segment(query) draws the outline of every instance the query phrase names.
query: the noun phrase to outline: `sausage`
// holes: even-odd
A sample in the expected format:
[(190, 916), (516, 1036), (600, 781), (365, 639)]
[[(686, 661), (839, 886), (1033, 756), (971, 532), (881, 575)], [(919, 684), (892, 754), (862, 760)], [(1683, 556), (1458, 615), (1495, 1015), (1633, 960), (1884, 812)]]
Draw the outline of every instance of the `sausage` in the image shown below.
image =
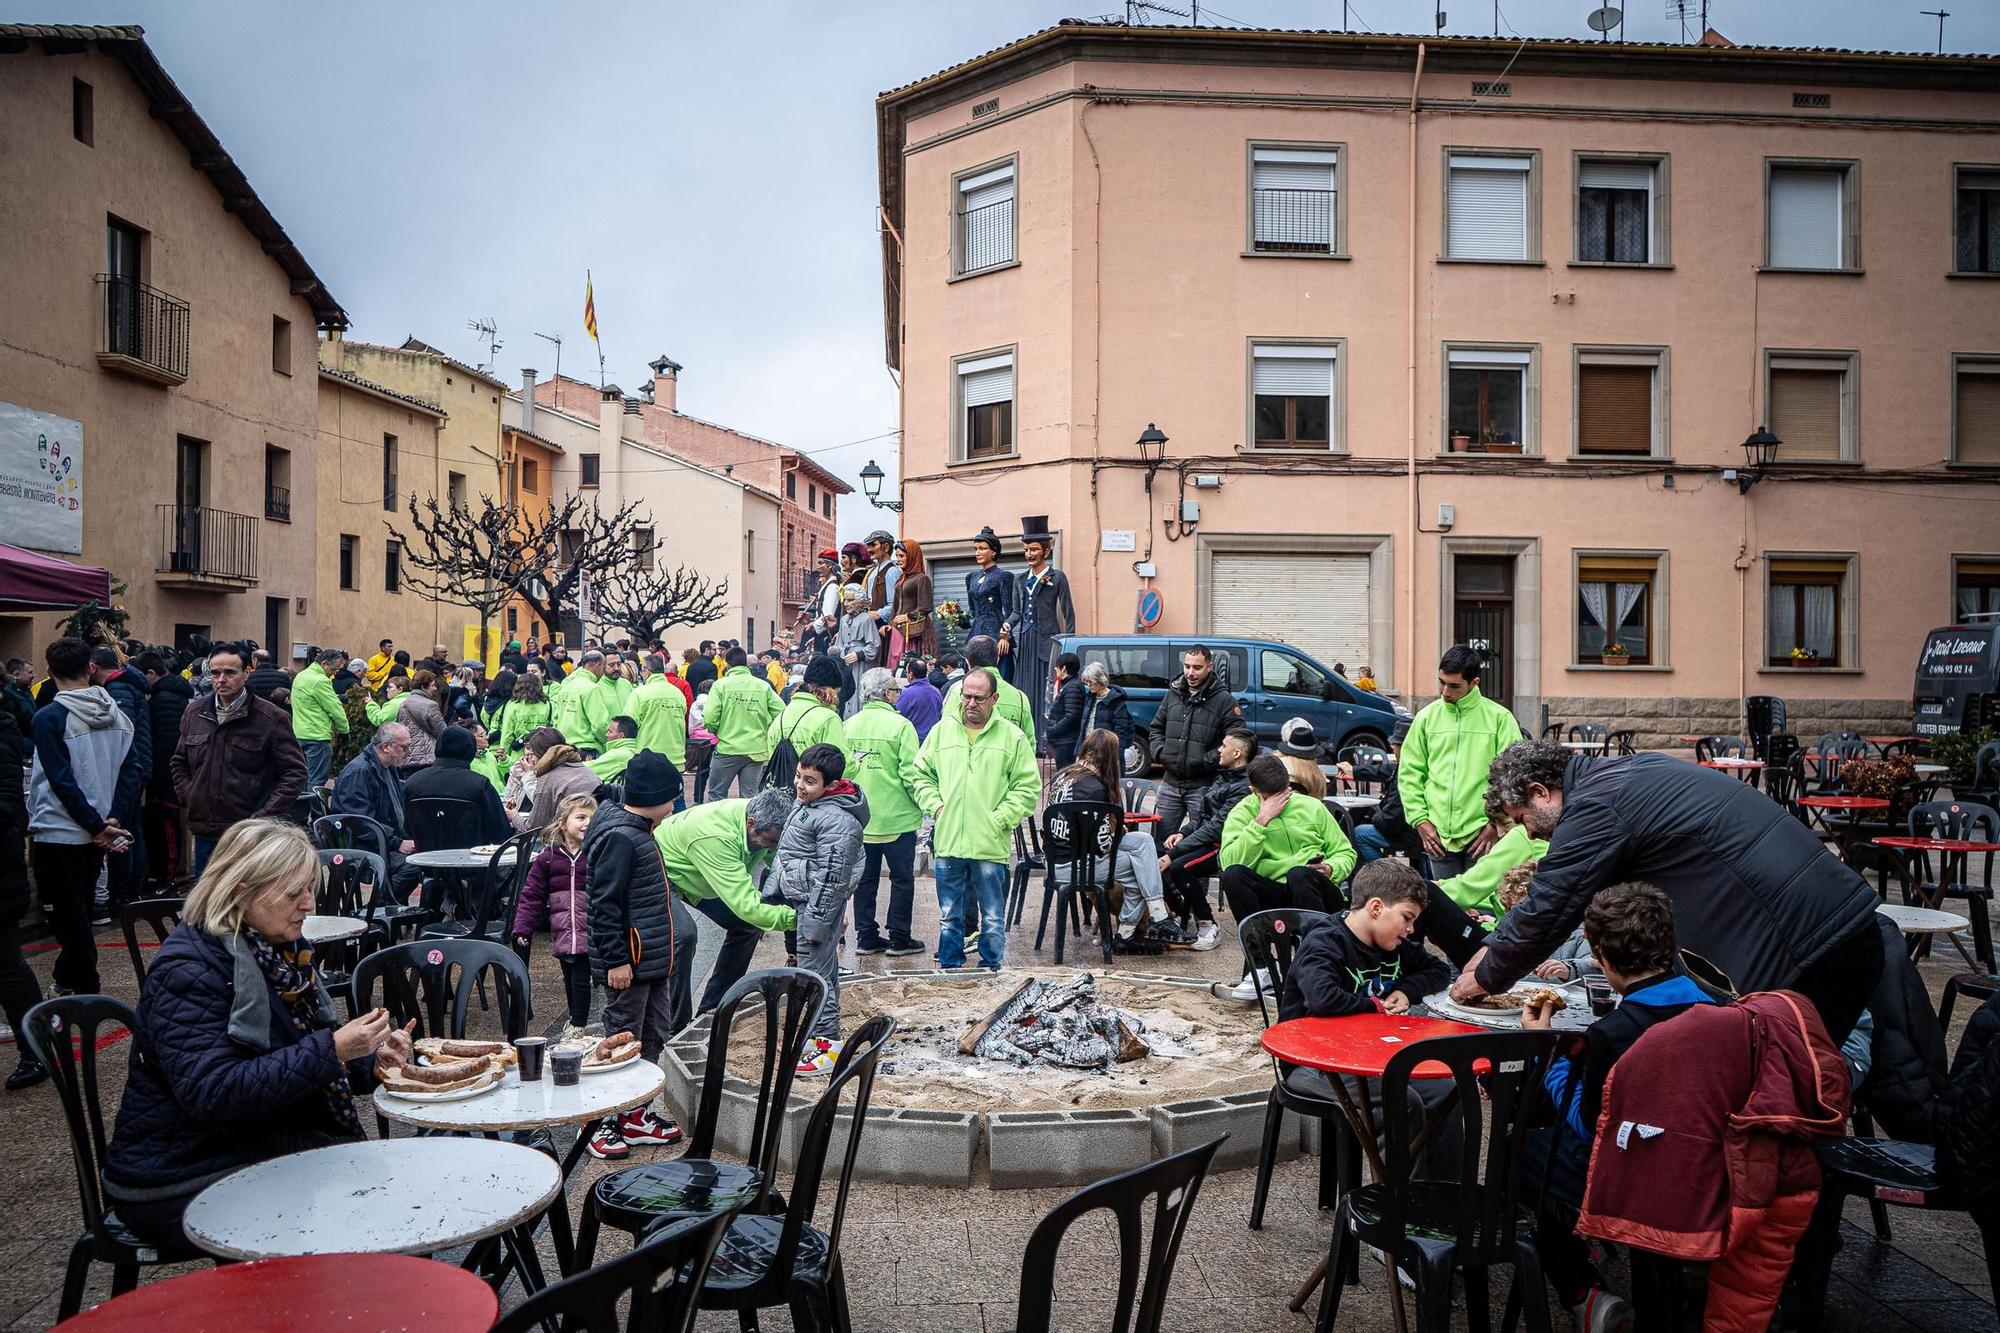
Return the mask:
[(477, 1075), (487, 1070), (487, 1062), (482, 1058), (475, 1060), (464, 1060), (428, 1066), (420, 1066), (407, 1063), (397, 1071), (396, 1077), (405, 1081), (432, 1085), (458, 1082)]
[(441, 1056), (460, 1058), (473, 1058), (491, 1055), (503, 1055), (509, 1048), (503, 1043), (482, 1041), (460, 1040), (446, 1040), (438, 1043), (436, 1050)]

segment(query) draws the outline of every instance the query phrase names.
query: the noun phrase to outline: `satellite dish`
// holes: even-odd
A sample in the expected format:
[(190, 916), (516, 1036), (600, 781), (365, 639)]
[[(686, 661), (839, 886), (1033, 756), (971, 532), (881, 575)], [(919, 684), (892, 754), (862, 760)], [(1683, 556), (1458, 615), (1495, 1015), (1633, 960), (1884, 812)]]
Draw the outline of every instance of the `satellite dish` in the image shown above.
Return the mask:
[(1607, 33), (1621, 22), (1622, 10), (1612, 6), (1604, 6), (1592, 12), (1587, 18), (1587, 24), (1592, 30), (1602, 33)]

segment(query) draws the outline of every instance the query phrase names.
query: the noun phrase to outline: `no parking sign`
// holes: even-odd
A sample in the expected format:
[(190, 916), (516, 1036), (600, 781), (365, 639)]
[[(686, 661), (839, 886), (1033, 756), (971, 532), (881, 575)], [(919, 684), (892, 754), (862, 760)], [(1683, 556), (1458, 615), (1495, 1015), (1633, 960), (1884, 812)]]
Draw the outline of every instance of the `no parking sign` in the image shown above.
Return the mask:
[(1163, 601), (1159, 592), (1154, 589), (1148, 588), (1141, 591), (1138, 598), (1135, 620), (1135, 628), (1139, 630), (1152, 630), (1159, 622), (1163, 613)]

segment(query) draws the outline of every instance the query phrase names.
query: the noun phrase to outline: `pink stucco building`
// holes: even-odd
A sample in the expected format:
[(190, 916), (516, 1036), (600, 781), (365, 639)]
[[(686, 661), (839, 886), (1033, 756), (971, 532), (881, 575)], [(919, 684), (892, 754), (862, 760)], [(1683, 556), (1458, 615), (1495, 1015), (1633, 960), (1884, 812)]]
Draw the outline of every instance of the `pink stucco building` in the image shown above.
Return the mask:
[[(1742, 695), (1783, 695), (1801, 732), (1833, 718), (1870, 727), (1907, 724), (1913, 664), (1926, 629), (2000, 604), (2000, 64), (1989, 58), (1683, 46), (1152, 28), (1065, 22), (878, 99), (887, 357), (902, 383), (904, 529), (941, 560), (939, 596), (951, 595), (979, 526), (1018, 533), (1022, 516), (1048, 514), (1085, 628), (1128, 630), (1142, 589), (1163, 595), (1162, 632), (1263, 633), (1423, 698), (1440, 649), (1483, 638), (1495, 654), (1490, 684), (1524, 719), (1620, 718), (1654, 736), (1733, 728)], [(1784, 441), (1751, 488), (1744, 441), (1763, 425)], [(1151, 422), (1170, 438), (1155, 474), (1135, 443)]]

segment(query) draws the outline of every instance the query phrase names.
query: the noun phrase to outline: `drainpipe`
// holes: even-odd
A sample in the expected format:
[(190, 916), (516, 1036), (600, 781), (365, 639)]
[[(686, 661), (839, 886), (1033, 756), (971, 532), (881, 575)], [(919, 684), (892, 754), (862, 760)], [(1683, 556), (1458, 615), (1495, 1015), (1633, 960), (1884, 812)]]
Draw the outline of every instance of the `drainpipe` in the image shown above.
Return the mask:
[(1405, 585), (1403, 624), (1404, 651), (1399, 665), (1405, 701), (1415, 700), (1417, 537), (1420, 527), (1417, 463), (1417, 248), (1418, 94), (1426, 53), (1425, 43), (1418, 44), (1408, 115), (1408, 141), (1406, 231), (1406, 307), (1408, 319), (1406, 375), (1406, 469), (1407, 515), (1403, 561)]

